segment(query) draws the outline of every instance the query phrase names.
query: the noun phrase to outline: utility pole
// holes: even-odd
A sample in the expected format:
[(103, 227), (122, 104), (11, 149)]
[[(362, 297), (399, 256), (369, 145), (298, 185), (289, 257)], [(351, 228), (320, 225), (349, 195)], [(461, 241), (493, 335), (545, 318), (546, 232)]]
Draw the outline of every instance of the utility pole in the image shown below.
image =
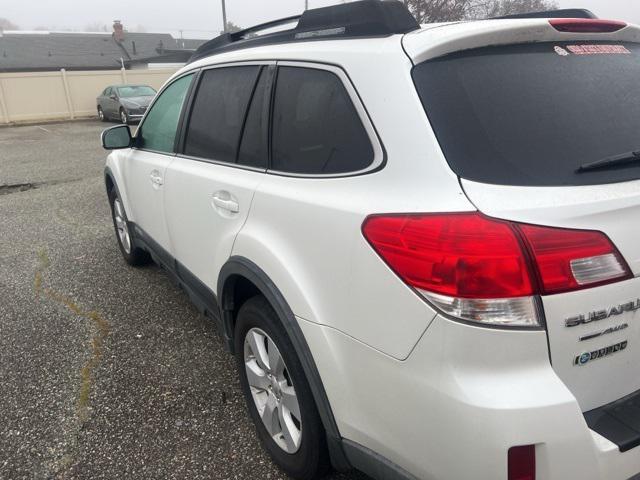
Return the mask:
[(223, 31), (221, 32), (226, 33), (227, 31), (227, 23), (226, 4), (226, 0), (221, 0), (222, 4), (223, 25)]
[(305, 11), (308, 10), (309, 6), (309, 0), (305, 0)]

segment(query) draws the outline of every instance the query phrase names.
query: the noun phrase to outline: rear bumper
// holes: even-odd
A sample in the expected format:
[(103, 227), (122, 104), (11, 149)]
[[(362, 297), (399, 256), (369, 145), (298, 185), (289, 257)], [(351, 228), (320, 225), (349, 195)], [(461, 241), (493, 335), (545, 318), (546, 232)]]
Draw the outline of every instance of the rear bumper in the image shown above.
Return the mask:
[(614, 480), (640, 480), (640, 446), (623, 453), (620, 451), (619, 447), (592, 430), (591, 433), (594, 446), (594, 454), (598, 461), (600, 477), (594, 477), (603, 480), (611, 479)]
[(537, 479), (627, 480), (640, 473), (640, 446), (624, 452), (612, 442), (589, 428), (576, 399), (551, 368), (545, 331), (519, 332), (478, 328), (437, 317), (406, 361), (395, 360), (336, 330), (299, 320), (315, 358), (342, 436), (375, 452), (419, 479), (465, 480), (470, 478), (496, 480), (507, 478), (507, 451), (514, 446), (536, 444)]
[(585, 418), (589, 427), (595, 432), (618, 446), (620, 452), (626, 452), (640, 446), (640, 390), (631, 395), (612, 403), (585, 413)]

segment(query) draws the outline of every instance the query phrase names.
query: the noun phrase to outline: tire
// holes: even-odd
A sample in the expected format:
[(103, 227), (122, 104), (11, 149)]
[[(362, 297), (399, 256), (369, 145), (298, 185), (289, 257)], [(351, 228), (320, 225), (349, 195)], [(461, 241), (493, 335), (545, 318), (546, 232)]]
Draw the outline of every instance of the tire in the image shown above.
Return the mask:
[[(277, 315), (264, 296), (256, 296), (245, 302), (238, 313), (234, 337), (236, 357), (242, 388), (250, 414), (262, 444), (277, 465), (290, 476), (299, 480), (312, 480), (322, 477), (329, 469), (329, 460), (325, 433), (308, 383), (292, 343), (285, 332)], [(267, 367), (266, 361), (276, 358), (275, 354), (279, 354), (282, 361), (271, 362), (282, 366)], [(271, 433), (267, 428), (258, 408), (272, 424)], [(253, 371), (251, 383), (260, 384), (262, 388), (250, 387), (248, 369)], [(254, 374), (269, 371), (276, 380), (268, 379), (263, 375)], [(285, 436), (281, 418), (287, 426), (289, 442)], [(264, 348), (262, 354), (254, 354), (253, 350), (260, 350), (260, 342)], [(273, 416), (268, 415), (269, 407), (275, 405)], [(297, 445), (291, 433), (299, 432)], [(293, 396), (299, 408), (291, 408)], [(282, 434), (271, 434), (281, 428)], [(259, 407), (257, 402), (264, 402), (263, 406)]]
[(119, 114), (121, 123), (128, 125), (129, 123), (129, 118), (127, 113), (125, 109), (121, 108)]
[(105, 115), (103, 110), (102, 107), (98, 106), (97, 110), (100, 121), (105, 122), (107, 121), (106, 115)]
[(113, 223), (119, 248), (126, 263), (132, 266), (141, 266), (149, 264), (151, 260), (150, 255), (144, 250), (135, 246), (134, 240), (130, 233), (128, 221), (124, 207), (114, 188), (109, 193), (109, 198), (111, 209)]

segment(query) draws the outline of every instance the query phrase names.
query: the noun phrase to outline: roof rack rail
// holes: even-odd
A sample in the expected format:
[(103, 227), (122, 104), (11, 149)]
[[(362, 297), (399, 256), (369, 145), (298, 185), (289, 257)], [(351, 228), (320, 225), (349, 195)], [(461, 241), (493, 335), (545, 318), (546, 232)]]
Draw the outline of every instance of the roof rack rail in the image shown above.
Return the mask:
[[(362, 0), (328, 7), (307, 10), (302, 15), (290, 17), (266, 23), (233, 33), (226, 33), (201, 45), (190, 59), (190, 63), (199, 59), (224, 52), (263, 45), (327, 39), (370, 38), (406, 33), (421, 28), (405, 5), (397, 0)], [(251, 34), (297, 21), (297, 25), (293, 28), (250, 38)]]
[(497, 17), (493, 19), (523, 19), (546, 18), (569, 18), (592, 19), (596, 19), (598, 18), (592, 11), (585, 9), (559, 9), (555, 10), (509, 15)]

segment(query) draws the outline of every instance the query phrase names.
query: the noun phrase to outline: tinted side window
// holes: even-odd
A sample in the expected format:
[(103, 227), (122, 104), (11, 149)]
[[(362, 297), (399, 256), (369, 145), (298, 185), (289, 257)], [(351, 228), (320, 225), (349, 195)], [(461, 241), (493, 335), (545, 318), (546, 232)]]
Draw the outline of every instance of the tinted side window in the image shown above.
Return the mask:
[(372, 163), (374, 154), (370, 140), (347, 91), (339, 78), (331, 72), (305, 68), (281, 67), (278, 74), (273, 117), (273, 144), (272, 169), (278, 171), (305, 174), (338, 174), (358, 171), (364, 169)]
[(267, 127), (270, 102), (270, 84), (271, 72), (264, 67), (255, 90), (247, 116), (246, 122), (238, 157), (238, 164), (259, 168), (267, 168), (268, 154), (268, 131)]
[(165, 89), (156, 100), (140, 128), (140, 133), (138, 134), (139, 142), (138, 146), (145, 149), (169, 153), (174, 152), (174, 146), (178, 125), (183, 104), (193, 78), (193, 74), (180, 78)]
[(225, 162), (235, 163), (239, 141), (247, 109), (260, 68), (259, 66), (217, 68), (204, 72), (194, 103), (187, 131), (185, 147), (185, 155)]

